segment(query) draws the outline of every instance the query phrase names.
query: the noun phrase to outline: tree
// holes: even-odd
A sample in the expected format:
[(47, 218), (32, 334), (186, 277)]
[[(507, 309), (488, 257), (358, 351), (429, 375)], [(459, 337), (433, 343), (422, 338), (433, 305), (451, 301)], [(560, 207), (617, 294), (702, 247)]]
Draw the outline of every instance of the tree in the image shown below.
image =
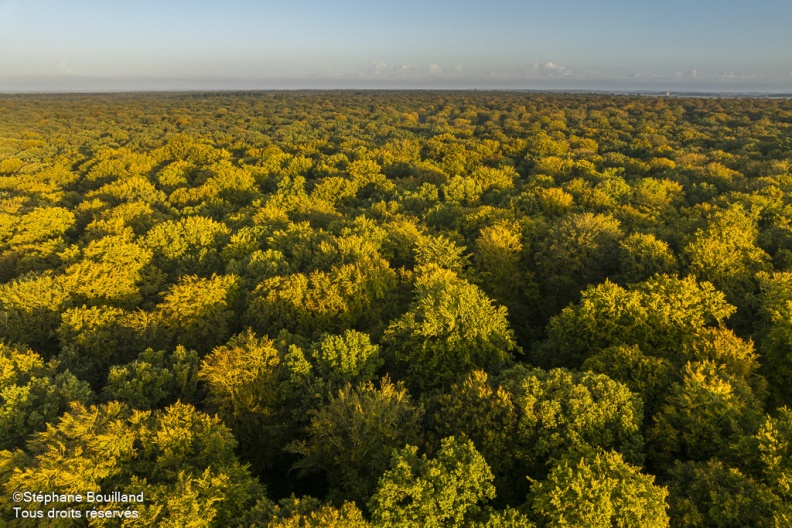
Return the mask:
[(693, 341), (707, 326), (723, 326), (723, 321), (734, 313), (735, 308), (727, 303), (724, 296), (709, 283), (698, 283), (694, 277), (679, 278), (675, 276), (657, 275), (645, 282), (623, 288), (610, 282), (587, 288), (579, 303), (566, 308), (548, 323), (548, 340), (537, 352), (539, 361), (568, 366), (578, 366), (588, 357), (610, 346), (619, 345), (636, 345), (646, 354), (677, 360), (677, 351), (681, 345)]
[(726, 369), (710, 361), (703, 361), (686, 364), (683, 380), (673, 385), (663, 406), (654, 417), (654, 423), (646, 434), (652, 459), (656, 464), (668, 465), (673, 459), (703, 461), (715, 456), (728, 460), (733, 446), (743, 437), (754, 433), (759, 426), (761, 415), (761, 405), (744, 379), (730, 375)]
[(759, 455), (761, 470), (763, 478), (771, 487), (776, 494), (788, 502), (792, 496), (792, 411), (786, 407), (779, 409), (776, 417), (767, 417), (755, 436), (757, 444), (753, 452)]
[(668, 494), (667, 490), (654, 484), (654, 477), (641, 474), (639, 468), (625, 462), (620, 454), (601, 450), (595, 450), (589, 454), (573, 458), (564, 458), (553, 467), (545, 481), (539, 482), (533, 486), (529, 500), (532, 510), (543, 522), (543, 526), (551, 527), (572, 526), (585, 526), (593, 528), (608, 528), (615, 526), (630, 528), (666, 527), (669, 523), (665, 501)]
[[(140, 522), (147, 525), (168, 526), (228, 526), (248, 509), (263, 490), (234, 456), (235, 442), (229, 430), (216, 419), (197, 411), (192, 406), (178, 403), (154, 413), (132, 411), (123, 404), (112, 402), (98, 407), (76, 404), (53, 426), (33, 437), (24, 451), (0, 451), (0, 476), (7, 494), (19, 489), (35, 489), (43, 492), (68, 493), (105, 492), (109, 490), (123, 490), (128, 493), (144, 493), (146, 500), (140, 506)], [(13, 504), (9, 498), (0, 498), (0, 504), (7, 513)]]
[(355, 503), (345, 502), (339, 509), (327, 504), (323, 504), (319, 501), (311, 497), (298, 498), (293, 495), (289, 498), (283, 499), (277, 504), (273, 504), (268, 501), (262, 501), (250, 512), (246, 516), (240, 525), (250, 527), (283, 528), (367, 528), (371, 526)]
[(519, 438), (518, 433), (519, 410), (514, 403), (514, 396), (481, 370), (472, 371), (462, 382), (454, 384), (448, 391), (441, 393), (431, 392), (423, 399), (426, 410), (424, 423), (429, 437), (427, 442), (431, 448), (438, 448), (442, 438), (454, 435), (471, 440), (476, 448), (488, 461), (494, 476), (494, 483), (498, 491), (498, 499), (513, 504), (522, 504), (527, 490), (527, 483), (524, 477), (526, 472), (524, 460), (517, 456)]
[(725, 293), (729, 301), (744, 310), (753, 304), (750, 297), (756, 290), (755, 276), (757, 272), (768, 271), (769, 256), (760, 248), (756, 246), (758, 231), (755, 217), (747, 213), (738, 205), (722, 211), (716, 212), (712, 217), (706, 230), (698, 230), (693, 239), (685, 249), (690, 271), (703, 279), (712, 282), (717, 288)]
[(35, 349), (44, 352), (53, 352), (56, 330), (60, 322), (60, 312), (69, 307), (72, 301), (68, 291), (61, 281), (49, 274), (39, 276), (27, 277), (5, 284), (0, 284), (0, 332), (5, 339), (12, 343), (28, 344)]
[(577, 374), (561, 369), (555, 369), (547, 372), (518, 365), (502, 373), (498, 381), (512, 396), (518, 415), (516, 455), (526, 464), (531, 476), (541, 477), (549, 460), (558, 459), (566, 455), (589, 451), (594, 447), (617, 451), (629, 461), (638, 464), (643, 463), (643, 442), (641, 427), (643, 413), (641, 400), (623, 385), (603, 375), (588, 373)]
[(129, 233), (124, 236), (109, 236), (90, 243), (81, 251), (82, 259), (68, 267), (62, 280), (64, 285), (71, 293), (76, 303), (97, 304), (110, 305), (130, 309), (136, 307), (144, 297), (156, 292), (163, 281), (160, 272), (151, 266), (152, 252), (131, 241), (131, 237)]
[(218, 276), (214, 275), (207, 279), (191, 276), (182, 277), (177, 284), (173, 285), (165, 295), (163, 302), (157, 305), (157, 315), (160, 323), (174, 345), (181, 345), (205, 353), (226, 340), (229, 332), (234, 326), (234, 309), (238, 293), (237, 278), (232, 275)]
[(202, 362), (198, 375), (207, 386), (209, 404), (234, 431), (242, 452), (252, 461), (257, 469), (271, 465), (289, 437), (287, 425), (283, 426), (279, 409), (280, 399), (279, 392), (281, 355), (268, 337), (259, 338), (249, 330), (245, 333), (232, 337), (226, 345), (215, 348)]
[(620, 258), (621, 264), (620, 278), (626, 283), (635, 283), (644, 281), (656, 274), (670, 274), (675, 272), (677, 268), (677, 260), (666, 242), (659, 240), (652, 234), (633, 233), (620, 242), (621, 254)]
[(93, 395), (87, 383), (80, 381), (67, 371), (59, 373), (57, 362), (53, 361), (46, 364), (40, 356), (24, 347), (13, 347), (0, 343), (0, 414), (0, 449), (13, 449), (23, 447), (29, 435), (42, 431), (70, 406), (72, 402), (85, 404), (91, 401)]
[(538, 289), (532, 274), (526, 269), (522, 260), (523, 250), (522, 237), (517, 226), (504, 223), (499, 223), (494, 225), (482, 228), (476, 242), (476, 249), (474, 256), (477, 272), (477, 282), (483, 290), (493, 297), (495, 301), (507, 307), (511, 324), (517, 331), (518, 335), (528, 333), (528, 318), (536, 311), (535, 307), (538, 303)]
[(636, 345), (619, 345), (606, 348), (586, 359), (581, 368), (587, 371), (605, 375), (614, 380), (623, 384), (640, 397), (644, 405), (644, 421), (652, 416), (661, 404), (677, 374), (675, 367), (666, 359), (644, 355)]
[(58, 358), (63, 366), (69, 369), (77, 376), (91, 383), (92, 387), (98, 390), (104, 385), (110, 367), (132, 361), (140, 350), (150, 346), (160, 346), (160, 338), (157, 323), (146, 311), (128, 312), (122, 309), (106, 306), (83, 307), (68, 309), (61, 314), (61, 323), (57, 330), (61, 351)]
[(406, 389), (401, 385), (395, 385), (386, 378), (381, 381), (379, 389), (370, 383), (355, 388), (348, 386), (340, 391), (325, 405), (310, 413), (310, 423), (307, 428), (308, 440), (291, 443), (289, 451), (303, 455), (294, 467), (307, 471), (320, 469), (326, 473), (330, 489), (330, 497), (336, 500), (353, 500), (363, 504), (369, 499), (376, 488), (378, 478), (387, 469), (392, 451), (417, 442), (420, 438), (419, 422), (423, 409), (414, 405)]
[(140, 353), (137, 359), (127, 364), (111, 367), (103, 393), (107, 400), (121, 401), (136, 409), (145, 410), (161, 407), (164, 402), (172, 403), (177, 400), (187, 402), (196, 400), (197, 390), (198, 354), (193, 350), (189, 351), (179, 345), (171, 355), (163, 351), (155, 351), (150, 348)]
[(312, 382), (320, 387), (325, 387), (323, 393), (330, 394), (350, 384), (355, 385), (376, 380), (376, 371), (384, 364), (378, 346), (371, 343), (370, 337), (366, 334), (352, 330), (347, 330), (341, 335), (324, 334), (311, 346), (306, 354), (297, 347), (290, 348), (289, 354), (291, 362), (305, 362), (310, 365)]
[(762, 373), (767, 377), (770, 387), (770, 403), (781, 405), (792, 403), (790, 399), (789, 380), (792, 375), (792, 272), (776, 272), (771, 275), (763, 273), (756, 275), (761, 288), (759, 319), (757, 333), (762, 360)]
[(247, 311), (247, 319), (252, 327), (260, 332), (275, 335), (283, 329), (316, 338), (324, 333), (338, 333), (354, 327), (367, 331), (378, 330), (384, 325), (383, 316), (389, 312), (389, 304), (386, 300), (396, 286), (396, 275), (384, 260), (377, 259), (369, 262), (353, 263), (333, 267), (329, 272), (315, 271), (308, 275), (298, 273), (283, 277), (275, 277), (262, 281), (253, 292)]
[(390, 468), (381, 478), (376, 492), (369, 503), (374, 524), (396, 527), (409, 527), (419, 525), (429, 528), (445, 528), (465, 526), (466, 517), (475, 514), (479, 503), (494, 496), (495, 490), (491, 482), (493, 478), (484, 458), (478, 453), (470, 441), (458, 441), (449, 436), (443, 442), (435, 457), (419, 456), (417, 446), (408, 446), (394, 453)]
[(552, 226), (546, 237), (538, 246), (535, 257), (537, 269), (544, 296), (554, 300), (550, 309), (556, 309), (577, 298), (577, 292), (589, 284), (596, 284), (618, 271), (619, 251), (619, 242), (623, 236), (619, 221), (608, 215), (585, 213), (569, 217), (564, 217)]
[(144, 244), (153, 251), (153, 261), (157, 267), (164, 271), (171, 277), (176, 277), (195, 274), (204, 277), (223, 271), (219, 252), (228, 241), (230, 231), (227, 226), (210, 218), (199, 216), (189, 216), (177, 221), (172, 220), (157, 224), (147, 233)]
[(416, 291), (415, 300), (407, 313), (390, 324), (383, 337), (389, 356), (405, 376), (409, 386), (424, 390), (430, 388), (449, 385), (474, 369), (481, 368), (496, 372), (511, 361), (511, 352), (517, 348), (506, 318), (506, 311), (503, 307), (495, 308), (479, 288), (460, 278), (450, 271), (433, 267), (424, 267), (416, 280)]
[(727, 528), (733, 526), (772, 527), (784, 525), (778, 515), (782, 507), (781, 500), (765, 485), (752, 479), (737, 469), (726, 465), (718, 459), (712, 459), (706, 462), (675, 462), (671, 469), (668, 482), (670, 493), (668, 500), (670, 508), (672, 524), (678, 526)]

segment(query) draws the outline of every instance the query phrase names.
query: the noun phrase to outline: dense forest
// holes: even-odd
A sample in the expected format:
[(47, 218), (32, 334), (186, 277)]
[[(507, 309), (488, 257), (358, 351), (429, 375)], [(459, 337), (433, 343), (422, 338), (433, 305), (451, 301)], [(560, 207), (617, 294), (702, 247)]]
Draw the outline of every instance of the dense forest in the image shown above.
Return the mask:
[[(792, 100), (735, 99), (477, 92), (263, 92), (226, 94), (0, 95), (0, 513), (9, 526), (318, 527), (761, 527), (792, 526)], [(18, 491), (145, 493), (137, 518), (40, 521), (19, 515), (40, 505), (11, 500)], [(77, 510), (118, 509), (119, 505), (76, 505)]]

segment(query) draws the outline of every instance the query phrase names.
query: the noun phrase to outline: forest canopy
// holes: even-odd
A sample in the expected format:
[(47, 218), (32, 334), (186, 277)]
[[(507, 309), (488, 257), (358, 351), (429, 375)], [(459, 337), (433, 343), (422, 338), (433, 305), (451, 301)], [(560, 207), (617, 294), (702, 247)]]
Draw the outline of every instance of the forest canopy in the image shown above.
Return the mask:
[(491, 92), (262, 92), (0, 96), (0, 515), (11, 527), (36, 525), (18, 512), (39, 507), (11, 500), (15, 491), (74, 493), (115, 491), (146, 494), (137, 519), (59, 521), (64, 526), (335, 527), (769, 527), (792, 523), (792, 193), (792, 100), (763, 98), (693, 98)]

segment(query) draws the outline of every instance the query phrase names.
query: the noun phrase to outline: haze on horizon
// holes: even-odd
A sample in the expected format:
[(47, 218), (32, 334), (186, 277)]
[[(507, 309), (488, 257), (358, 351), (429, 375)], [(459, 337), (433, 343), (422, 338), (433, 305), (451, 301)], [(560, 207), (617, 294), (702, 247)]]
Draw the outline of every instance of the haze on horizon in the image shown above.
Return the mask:
[(490, 2), (405, 0), (395, 3), (348, 0), (336, 3), (307, 0), (291, 2), (229, 0), (221, 3), (202, 0), (127, 1), (111, 0), (0, 0), (0, 92), (131, 90), (415, 88), (662, 90), (752, 92), (792, 92), (792, 2), (777, 0), (742, 2), (734, 0), (671, 0), (660, 2), (559, 0), (552, 2), (496, 0)]

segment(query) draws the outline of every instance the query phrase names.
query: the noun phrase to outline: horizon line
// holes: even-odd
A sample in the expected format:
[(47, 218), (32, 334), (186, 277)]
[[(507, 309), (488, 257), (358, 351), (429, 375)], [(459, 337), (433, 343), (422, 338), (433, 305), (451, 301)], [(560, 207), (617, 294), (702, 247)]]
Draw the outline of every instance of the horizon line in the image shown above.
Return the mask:
[(613, 95), (638, 95), (664, 97), (713, 97), (780, 98), (792, 98), (792, 91), (754, 90), (683, 90), (653, 89), (561, 88), (517, 88), (511, 87), (491, 88), (418, 87), (391, 88), (381, 87), (354, 87), (322, 88), (300, 87), (298, 88), (198, 88), (194, 89), (174, 88), (109, 89), (49, 90), (0, 90), (0, 96), (52, 95), (57, 96), (80, 95), (120, 95), (167, 94), (171, 95), (182, 94), (230, 94), (308, 92), (426, 92), (509, 93), (531, 93)]

